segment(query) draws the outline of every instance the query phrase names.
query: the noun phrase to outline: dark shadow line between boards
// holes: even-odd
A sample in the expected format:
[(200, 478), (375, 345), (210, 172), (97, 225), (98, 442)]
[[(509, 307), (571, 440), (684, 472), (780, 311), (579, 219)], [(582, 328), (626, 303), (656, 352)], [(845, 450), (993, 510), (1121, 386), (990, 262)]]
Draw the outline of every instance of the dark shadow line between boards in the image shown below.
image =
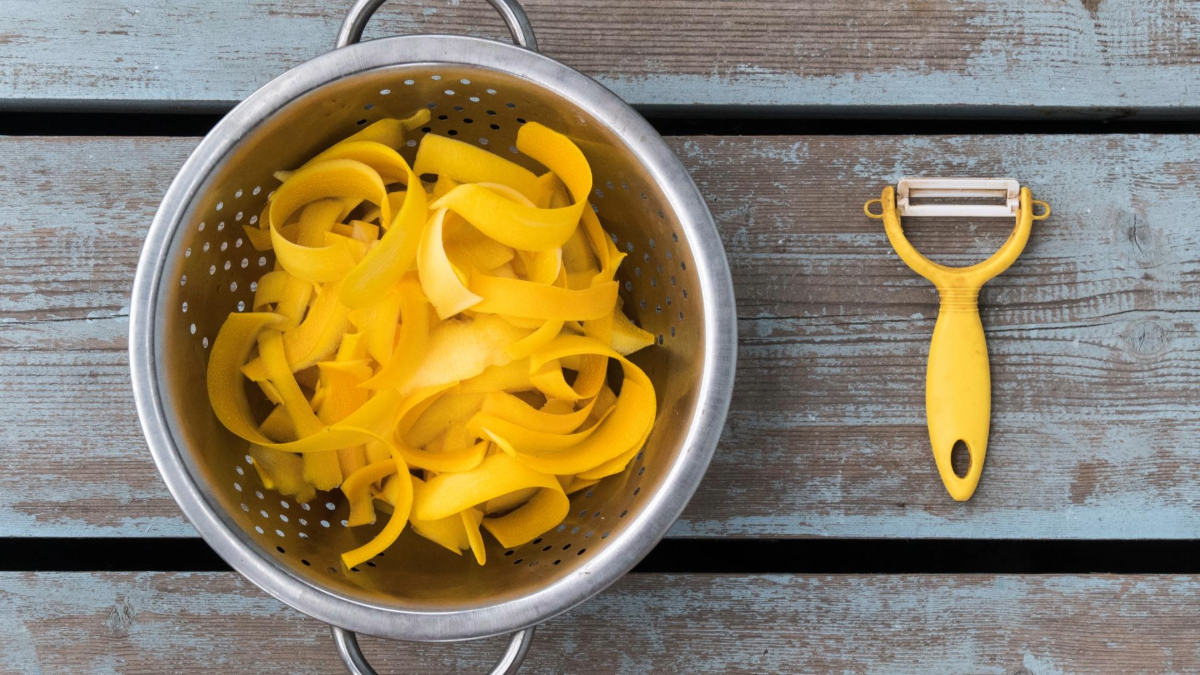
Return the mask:
[[(636, 573), (713, 574), (893, 575), (942, 574), (1076, 574), (1200, 574), (1200, 540), (1003, 540), (899, 539), (764, 539), (722, 538), (718, 539), (665, 539), (632, 571)], [(216, 572), (231, 570), (201, 538), (0, 538), (0, 546), (14, 554), (0, 558), (0, 572)]]
[[(1125, 117), (1097, 119), (1062, 117), (1017, 118), (970, 115), (938, 117), (909, 116), (882, 108), (876, 116), (860, 110), (841, 116), (792, 116), (748, 110), (715, 112), (704, 109), (644, 109), (643, 113), (662, 136), (781, 136), (802, 135), (825, 136), (981, 135), (1200, 134), (1200, 114), (1170, 118)], [(52, 112), (0, 111), (0, 136), (67, 136), (199, 137), (207, 133), (223, 117), (223, 113), (89, 112)]]

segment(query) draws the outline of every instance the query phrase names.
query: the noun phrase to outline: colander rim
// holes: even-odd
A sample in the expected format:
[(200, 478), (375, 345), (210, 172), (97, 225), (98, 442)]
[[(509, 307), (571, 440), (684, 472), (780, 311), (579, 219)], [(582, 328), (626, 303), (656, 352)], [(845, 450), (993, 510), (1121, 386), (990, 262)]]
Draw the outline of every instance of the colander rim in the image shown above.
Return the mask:
[[(193, 151), (169, 187), (151, 225), (138, 264), (131, 301), (129, 347), (132, 383), (140, 424), (157, 467), (173, 497), (199, 533), (226, 562), (261, 589), (295, 609), (348, 630), (388, 638), (422, 641), (464, 640), (507, 633), (542, 622), (585, 601), (624, 575), (657, 544), (680, 514), (700, 482), (715, 451), (731, 398), (736, 348), (736, 316), (730, 272), (713, 218), (688, 172), (655, 130), (619, 97), (589, 77), (553, 59), (516, 46), (487, 39), (453, 35), (411, 35), (363, 42), (326, 53), (285, 72), (256, 91), (221, 120)], [(292, 573), (223, 522), (218, 506), (209, 503), (196, 479), (189, 472), (172, 429), (172, 414), (161, 404), (164, 379), (154, 359), (163, 334), (158, 319), (167, 315), (161, 290), (171, 244), (200, 189), (246, 133), (303, 94), (343, 78), (393, 66), (440, 65), (486, 69), (518, 77), (554, 92), (586, 111), (635, 150), (677, 214), (692, 255), (705, 314), (705, 358), (696, 395), (696, 411), (677, 460), (637, 518), (587, 562), (569, 574), (529, 594), (488, 605), (445, 611), (398, 608), (362, 602)]]

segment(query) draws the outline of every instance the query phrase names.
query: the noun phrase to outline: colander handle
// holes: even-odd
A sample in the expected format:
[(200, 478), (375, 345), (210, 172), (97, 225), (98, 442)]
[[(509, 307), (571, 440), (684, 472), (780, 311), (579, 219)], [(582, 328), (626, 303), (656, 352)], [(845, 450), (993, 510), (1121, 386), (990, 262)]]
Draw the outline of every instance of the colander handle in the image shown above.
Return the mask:
[[(487, 0), (500, 14), (509, 29), (516, 44), (532, 51), (538, 51), (537, 43), (532, 27), (524, 10), (516, 0)], [(383, 4), (386, 0), (356, 0), (340, 27), (337, 35), (335, 49), (359, 42), (366, 24), (377, 9)]]
[[(378, 675), (367, 661), (360, 648), (355, 633), (336, 626), (331, 626), (331, 632), (339, 655), (351, 675)], [(519, 669), (527, 654), (534, 635), (534, 626), (512, 633), (508, 646), (498, 662), (490, 671), (490, 675), (514, 675)]]

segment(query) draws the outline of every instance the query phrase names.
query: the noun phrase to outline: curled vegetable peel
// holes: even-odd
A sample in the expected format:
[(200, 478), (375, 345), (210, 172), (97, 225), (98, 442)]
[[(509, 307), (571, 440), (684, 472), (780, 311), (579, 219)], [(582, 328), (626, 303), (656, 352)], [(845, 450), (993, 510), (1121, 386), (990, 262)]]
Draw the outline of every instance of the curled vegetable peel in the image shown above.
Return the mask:
[[(322, 152), (293, 171), (284, 171), (257, 225), (244, 228), (254, 248), (275, 251), (276, 267), (260, 278), (250, 312), (230, 313), (213, 344), (208, 367), (208, 392), (213, 411), (226, 428), (246, 441), (263, 485), (305, 502), (321, 491), (341, 489), (350, 507), (348, 526), (368, 525), (383, 511), (387, 520), (375, 536), (342, 556), (347, 568), (363, 563), (394, 544), (406, 527), (458, 555), (468, 550), (480, 565), (486, 562), (485, 531), (505, 547), (521, 546), (560, 524), (569, 511), (568, 495), (624, 469), (644, 444), (654, 424), (658, 400), (648, 376), (625, 356), (654, 342), (620, 311), (615, 273), (623, 258), (585, 199), (592, 188), (591, 168), (573, 141), (535, 122), (521, 127), (515, 147), (548, 169), (543, 175), (468, 143), (433, 135), (422, 137), (412, 167), (397, 151), (429, 115), (424, 111), (406, 120), (382, 120)], [(256, 416), (247, 392), (249, 379), (274, 407), (264, 419)], [(618, 394), (606, 385), (608, 366), (614, 359), (625, 373)], [(420, 175), (437, 175), (436, 183), (424, 184)]]

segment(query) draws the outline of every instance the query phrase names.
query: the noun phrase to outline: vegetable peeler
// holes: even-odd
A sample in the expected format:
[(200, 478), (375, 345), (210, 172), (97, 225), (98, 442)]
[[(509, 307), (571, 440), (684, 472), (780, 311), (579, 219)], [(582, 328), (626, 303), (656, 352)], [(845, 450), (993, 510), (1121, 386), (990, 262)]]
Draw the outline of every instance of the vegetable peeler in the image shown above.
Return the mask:
[[(1045, 202), (1032, 200), (1030, 190), (1011, 179), (938, 178), (902, 178), (895, 189), (886, 186), (880, 198), (868, 201), (863, 207), (867, 217), (883, 220), (887, 236), (896, 253), (913, 271), (935, 284), (941, 301), (929, 351), (926, 387), (927, 423), (935, 461), (945, 487), (956, 501), (967, 501), (974, 493), (982, 472), (990, 426), (991, 386), (987, 348), (977, 303), (981, 286), (1008, 268), (1022, 252), (1030, 236), (1033, 221), (1047, 218), (1051, 210)], [(900, 218), (905, 217), (1015, 217), (1015, 228), (1000, 249), (985, 261), (965, 268), (948, 267), (931, 261), (915, 249), (904, 235)], [(964, 443), (971, 461), (965, 477), (956, 475), (950, 458), (957, 442)], [(880, 204), (880, 213), (871, 212), (873, 204)], [(1035, 204), (1043, 210), (1035, 216)]]

